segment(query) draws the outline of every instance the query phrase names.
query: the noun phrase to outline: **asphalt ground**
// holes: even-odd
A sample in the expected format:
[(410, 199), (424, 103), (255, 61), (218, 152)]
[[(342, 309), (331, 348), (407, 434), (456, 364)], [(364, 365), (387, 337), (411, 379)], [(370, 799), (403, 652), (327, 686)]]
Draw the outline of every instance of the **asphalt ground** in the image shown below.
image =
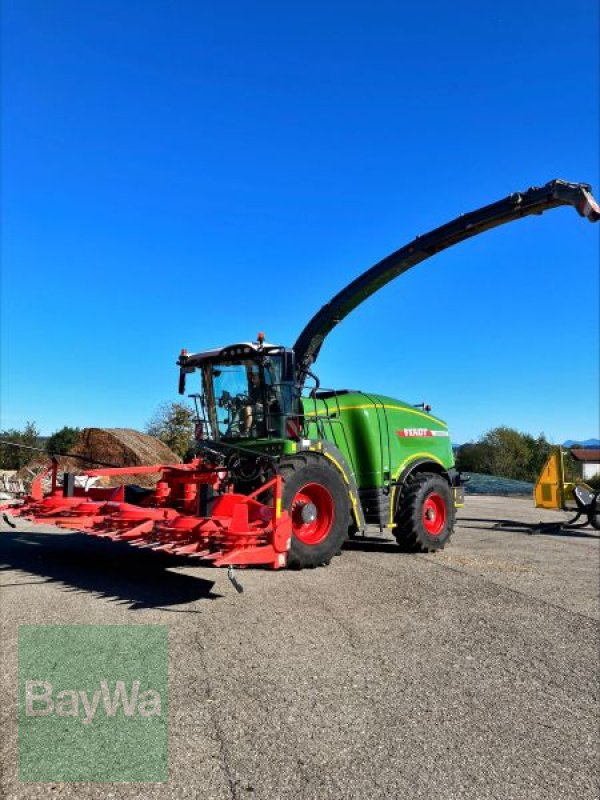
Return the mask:
[[(451, 545), (436, 555), (402, 555), (391, 540), (355, 539), (328, 568), (299, 572), (238, 571), (244, 594), (235, 593), (225, 572), (77, 534), (35, 528), (19, 520), (15, 531), (3, 524), (0, 535), (2, 676), (2, 791), (7, 798), (392, 798), (569, 798), (585, 800), (598, 797), (599, 761), (598, 681), (599, 536), (592, 528), (530, 535), (526, 526), (541, 520), (566, 520), (566, 515), (534, 510), (529, 499), (470, 496), (462, 512)], [(169, 780), (165, 783), (20, 783), (17, 768), (17, 633), (19, 624), (167, 624), (169, 631)]]

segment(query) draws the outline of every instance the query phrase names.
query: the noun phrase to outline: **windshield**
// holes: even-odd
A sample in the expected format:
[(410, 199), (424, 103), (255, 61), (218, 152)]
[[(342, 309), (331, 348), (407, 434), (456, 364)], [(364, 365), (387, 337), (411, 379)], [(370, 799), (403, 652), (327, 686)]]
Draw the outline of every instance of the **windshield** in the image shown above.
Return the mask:
[(216, 424), (218, 431), (218, 438), (254, 438), (278, 435), (282, 411), (281, 394), (281, 358), (276, 356), (257, 360), (232, 360), (208, 364), (205, 373), (205, 380), (210, 382), (210, 393), (214, 399)]

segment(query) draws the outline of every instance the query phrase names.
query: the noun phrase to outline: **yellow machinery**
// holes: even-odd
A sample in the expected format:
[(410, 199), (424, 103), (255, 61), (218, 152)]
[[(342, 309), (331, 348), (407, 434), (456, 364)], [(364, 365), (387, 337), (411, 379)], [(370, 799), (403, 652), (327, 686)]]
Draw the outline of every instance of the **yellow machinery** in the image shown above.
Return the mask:
[(542, 508), (576, 512), (576, 516), (565, 524), (572, 525), (582, 516), (586, 516), (586, 521), (579, 526), (589, 524), (600, 531), (600, 492), (595, 492), (581, 480), (569, 479), (568, 459), (570, 455), (569, 451), (561, 447), (557, 447), (550, 455), (541, 472), (535, 485), (534, 494), (536, 507)]

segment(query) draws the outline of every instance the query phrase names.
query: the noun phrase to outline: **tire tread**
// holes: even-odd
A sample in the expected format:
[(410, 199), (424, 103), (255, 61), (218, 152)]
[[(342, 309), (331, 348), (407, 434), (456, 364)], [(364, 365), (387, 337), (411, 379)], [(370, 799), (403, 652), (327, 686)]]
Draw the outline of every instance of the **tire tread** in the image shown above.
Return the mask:
[(422, 504), (421, 500), (425, 487), (429, 484), (440, 489), (445, 488), (450, 489), (447, 483), (438, 473), (422, 472), (409, 477), (401, 493), (398, 510), (396, 514), (394, 533), (397, 542), (403, 551), (414, 553), (424, 553), (433, 552), (443, 548), (449, 540), (453, 530), (455, 518), (455, 510), (452, 502), (447, 504), (447, 511), (446, 534), (435, 541), (428, 541), (422, 522)]
[(318, 468), (324, 480), (333, 482), (333, 493), (338, 494), (338, 501), (335, 505), (335, 518), (330, 535), (322, 542), (317, 545), (309, 546), (299, 542), (292, 537), (292, 543), (288, 559), (288, 568), (293, 569), (313, 568), (319, 566), (327, 566), (333, 557), (341, 552), (342, 545), (346, 538), (350, 520), (350, 506), (348, 494), (343, 479), (336, 468), (331, 465), (323, 456), (311, 453), (302, 453), (281, 460), (279, 467), (285, 482), (283, 493), (285, 508), (292, 498), (286, 498), (286, 485), (296, 478), (303, 470), (310, 469), (314, 480), (313, 468)]

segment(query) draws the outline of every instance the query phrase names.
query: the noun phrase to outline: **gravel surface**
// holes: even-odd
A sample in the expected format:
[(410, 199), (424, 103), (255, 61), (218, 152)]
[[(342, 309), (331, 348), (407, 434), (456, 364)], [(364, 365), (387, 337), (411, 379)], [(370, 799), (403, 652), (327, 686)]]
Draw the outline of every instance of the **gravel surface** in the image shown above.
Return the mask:
[[(435, 555), (404, 555), (387, 539), (355, 539), (329, 568), (301, 572), (237, 571), (245, 591), (237, 595), (224, 572), (76, 534), (31, 527), (19, 520), (15, 531), (3, 524), (0, 536), (2, 599), (2, 791), (9, 798), (373, 798), (528, 798), (591, 800), (598, 797), (599, 534), (591, 529), (530, 535), (532, 523), (567, 517), (533, 509), (529, 499), (469, 496), (450, 547)], [(170, 780), (166, 783), (20, 783), (17, 776), (17, 631), (20, 624), (167, 624), (169, 628)]]

